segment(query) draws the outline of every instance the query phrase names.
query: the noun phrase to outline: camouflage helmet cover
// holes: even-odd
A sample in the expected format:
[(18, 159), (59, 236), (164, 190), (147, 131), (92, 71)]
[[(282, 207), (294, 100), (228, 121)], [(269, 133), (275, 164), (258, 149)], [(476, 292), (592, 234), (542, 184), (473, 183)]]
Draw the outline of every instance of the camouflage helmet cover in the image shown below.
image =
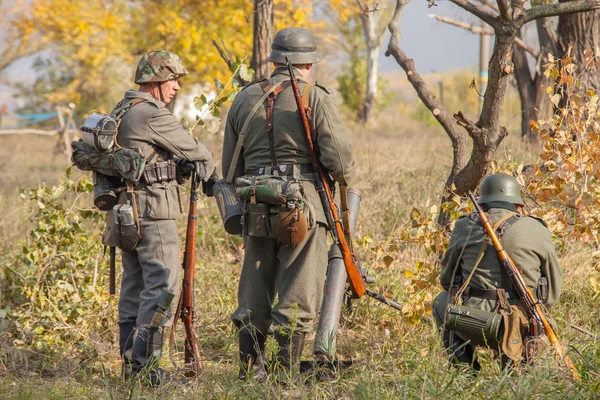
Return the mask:
[(140, 84), (152, 82), (164, 82), (186, 76), (188, 72), (177, 55), (172, 52), (165, 50), (153, 50), (143, 55), (138, 64), (135, 77), (135, 83)]
[(524, 205), (524, 202), (521, 197), (520, 192), (520, 185), (514, 177), (504, 174), (491, 174), (482, 181), (480, 188), (480, 196), (477, 203), (482, 204), (494, 201), (504, 201), (519, 205)]
[(309, 30), (302, 28), (290, 27), (278, 31), (275, 36), (271, 47), (272, 51), (267, 61), (277, 63), (286, 63), (285, 57), (288, 56), (292, 64), (311, 64), (320, 62), (317, 52), (317, 42), (315, 37)]

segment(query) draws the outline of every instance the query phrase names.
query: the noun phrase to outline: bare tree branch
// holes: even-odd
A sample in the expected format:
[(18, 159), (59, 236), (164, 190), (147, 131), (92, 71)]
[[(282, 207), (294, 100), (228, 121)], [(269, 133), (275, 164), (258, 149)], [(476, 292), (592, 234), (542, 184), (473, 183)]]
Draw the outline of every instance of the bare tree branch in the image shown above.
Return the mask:
[[(393, 43), (398, 44), (401, 38), (401, 34), (399, 28), (402, 16), (404, 6), (411, 0), (396, 0), (396, 4), (393, 16), (388, 25), (388, 28), (391, 34), (390, 42), (388, 43)], [(389, 47), (387, 53), (386, 51), (386, 56), (389, 56)]]
[(433, 14), (429, 14), (429, 16), (441, 22), (461, 28), (476, 34), (494, 35), (495, 33), (493, 29), (486, 28), (481, 26), (482, 25), (477, 25), (473, 23), (470, 24), (466, 22), (455, 20), (451, 18)]
[(484, 6), (478, 5), (472, 3), (467, 0), (449, 0), (455, 4), (474, 15), (496, 29), (499, 25), (499, 21), (495, 15), (486, 10)]
[(219, 53), (221, 57), (226, 63), (230, 68), (233, 64), (232, 56), (222, 39), (221, 40), (223, 47), (220, 46), (218, 42), (214, 39), (212, 40), (214, 46), (215, 46)]
[[(430, 14), (430, 16), (441, 22), (461, 28), (469, 31), (475, 34), (495, 35), (495, 33), (492, 29), (488, 29), (479, 25), (469, 24), (465, 22), (459, 21), (446, 17), (433, 14)], [(539, 52), (530, 46), (521, 39), (516, 37), (515, 41), (517, 45), (529, 53), (535, 58), (537, 59), (539, 55)]]
[(510, 4), (509, 0), (497, 0), (497, 2), (499, 9), (500, 14), (505, 21), (509, 21), (513, 19), (512, 10), (511, 4)]
[(493, 10), (498, 13), (499, 13), (499, 9), (497, 4), (494, 1), (490, 0), (477, 0), (478, 2), (492, 10)]
[(540, 5), (532, 8), (525, 11), (524, 15), (518, 20), (521, 25), (536, 19), (540, 18), (580, 12), (588, 11), (600, 8), (600, 0), (576, 0), (562, 3)]
[(415, 68), (413, 60), (408, 58), (398, 45), (398, 41), (400, 34), (396, 18), (402, 11), (403, 6), (408, 2), (404, 0), (398, 0), (394, 16), (388, 27), (390, 31), (391, 36), (386, 56), (392, 55), (401, 67), (405, 70), (408, 79), (423, 102), (442, 126), (448, 133), (452, 141), (456, 141), (463, 140), (463, 137), (458, 126), (450, 114), (427, 86), (425, 82)]

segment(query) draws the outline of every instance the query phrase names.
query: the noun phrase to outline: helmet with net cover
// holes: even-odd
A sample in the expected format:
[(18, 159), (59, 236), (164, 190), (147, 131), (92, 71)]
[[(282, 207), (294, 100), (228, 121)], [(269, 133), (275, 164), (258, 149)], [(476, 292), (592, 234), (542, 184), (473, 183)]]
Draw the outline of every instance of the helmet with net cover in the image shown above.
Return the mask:
[(153, 82), (157, 83), (164, 82), (186, 76), (188, 72), (177, 55), (172, 52), (165, 50), (153, 50), (143, 55), (138, 64), (135, 77), (135, 83), (140, 84)]

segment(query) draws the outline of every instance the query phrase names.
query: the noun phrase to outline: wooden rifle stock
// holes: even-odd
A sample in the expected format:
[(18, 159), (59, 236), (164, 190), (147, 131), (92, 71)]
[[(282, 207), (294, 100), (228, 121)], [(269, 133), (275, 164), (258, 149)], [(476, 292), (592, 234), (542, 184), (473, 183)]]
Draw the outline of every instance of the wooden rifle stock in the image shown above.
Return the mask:
[(496, 233), (490, 220), (476, 201), (473, 193), (469, 190), (468, 195), (470, 200), (474, 206), (485, 229), (494, 246), (513, 287), (517, 293), (530, 318), (540, 322), (549, 341), (559, 357), (563, 360), (570, 372), (571, 377), (579, 382), (580, 378), (578, 371), (568, 355), (565, 353), (556, 333), (548, 321), (540, 305), (536, 300), (523, 278), (517, 267), (509, 255), (503, 247)]
[(327, 177), (323, 169), (319, 165), (312, 139), (311, 127), (302, 102), (302, 96), (299, 89), (298, 84), (293, 72), (293, 66), (286, 55), (286, 63), (289, 71), (291, 84), (296, 102), (302, 121), (311, 157), (313, 168), (319, 175), (316, 185), (317, 192), (319, 196), (334, 239), (340, 249), (348, 277), (350, 288), (354, 297), (359, 298), (363, 296), (366, 290), (365, 284), (356, 262), (356, 257), (349, 248), (344, 232), (344, 228), (341, 221)]
[(194, 324), (195, 317), (194, 304), (194, 279), (195, 275), (196, 241), (197, 213), (198, 189), (200, 178), (195, 170), (191, 176), (191, 181), (190, 204), (187, 223), (185, 249), (183, 262), (184, 276), (182, 284), (182, 290), (177, 310), (173, 322), (171, 333), (171, 341), (172, 343), (177, 320), (181, 318), (186, 333), (184, 361), (188, 370), (186, 374), (189, 377), (196, 376), (202, 368), (200, 350)]

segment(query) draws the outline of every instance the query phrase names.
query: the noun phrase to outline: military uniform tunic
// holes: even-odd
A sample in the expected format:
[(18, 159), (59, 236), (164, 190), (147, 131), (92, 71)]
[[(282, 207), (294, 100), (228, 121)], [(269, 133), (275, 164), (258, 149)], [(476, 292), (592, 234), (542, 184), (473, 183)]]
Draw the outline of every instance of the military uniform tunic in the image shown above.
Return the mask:
[[(181, 215), (182, 210), (176, 180), (148, 185), (140, 182), (135, 188), (135, 197), (139, 215), (141, 240), (133, 251), (122, 251), (123, 273), (119, 305), (119, 324), (134, 323), (138, 325), (148, 325), (154, 313), (157, 302), (163, 290), (167, 289), (179, 294), (178, 282), (181, 268), (179, 257), (179, 241), (175, 219)], [(150, 158), (150, 163), (168, 160), (177, 157), (192, 161), (203, 161), (207, 171), (213, 171), (212, 157), (207, 148), (188, 134), (164, 104), (145, 93), (134, 90), (128, 90), (123, 101), (134, 99), (143, 99), (147, 101), (135, 105), (124, 114), (120, 125), (117, 139), (119, 146), (140, 149), (143, 155)]]
[[(550, 232), (540, 219), (525, 216), (508, 227), (501, 238), (503, 246), (518, 268), (530, 290), (535, 294), (540, 277), (545, 277), (548, 281), (548, 295), (544, 305), (550, 309), (559, 299), (563, 279), (562, 273), (551, 237)], [(449, 246), (443, 258), (440, 282), (444, 290), (434, 301), (433, 310), (437, 325), (441, 326), (443, 322), (453, 276), (462, 276), (464, 282), (473, 269), (483, 243), (488, 237), (482, 225), (467, 216), (458, 220), (452, 233)], [(509, 303), (514, 304), (520, 303), (494, 247), (491, 243), (467, 286), (481, 290), (505, 289), (509, 294)], [(497, 300), (488, 300), (470, 296), (463, 301), (464, 305), (491, 312), (497, 305)], [(493, 225), (510, 211), (503, 208), (491, 208), (487, 211)]]
[[(310, 332), (321, 302), (327, 265), (326, 218), (314, 185), (316, 174), (310, 173), (300, 176), (307, 200), (315, 210), (317, 225), (308, 232), (307, 239), (294, 247), (284, 246), (275, 239), (245, 236), (245, 254), (238, 292), (238, 307), (232, 317), (237, 326), (252, 325), (265, 334), (272, 323), (290, 328), (290, 318), (295, 317), (297, 332)], [(327, 172), (342, 185), (350, 184), (354, 175), (354, 162), (349, 138), (340, 118), (334, 95), (322, 87), (316, 86), (310, 92), (309, 103), (312, 114), (310, 121), (314, 142), (319, 151), (319, 159)], [(279, 94), (274, 104), (273, 117), (273, 132), (276, 157), (279, 164), (311, 164), (311, 158), (301, 119), (291, 86)], [(235, 179), (254, 169), (273, 165), (267, 130), (266, 102), (264, 106), (259, 108), (249, 124), (242, 152), (235, 167)], [(240, 131), (251, 109), (264, 94), (262, 84), (251, 84), (236, 96), (228, 115), (224, 139), (222, 163), (223, 175), (227, 177)], [(278, 67), (273, 72), (269, 81), (270, 87), (290, 78), (286, 67)], [(300, 91), (307, 85), (300, 72), (296, 70)], [(276, 294), (279, 302), (272, 308)]]

